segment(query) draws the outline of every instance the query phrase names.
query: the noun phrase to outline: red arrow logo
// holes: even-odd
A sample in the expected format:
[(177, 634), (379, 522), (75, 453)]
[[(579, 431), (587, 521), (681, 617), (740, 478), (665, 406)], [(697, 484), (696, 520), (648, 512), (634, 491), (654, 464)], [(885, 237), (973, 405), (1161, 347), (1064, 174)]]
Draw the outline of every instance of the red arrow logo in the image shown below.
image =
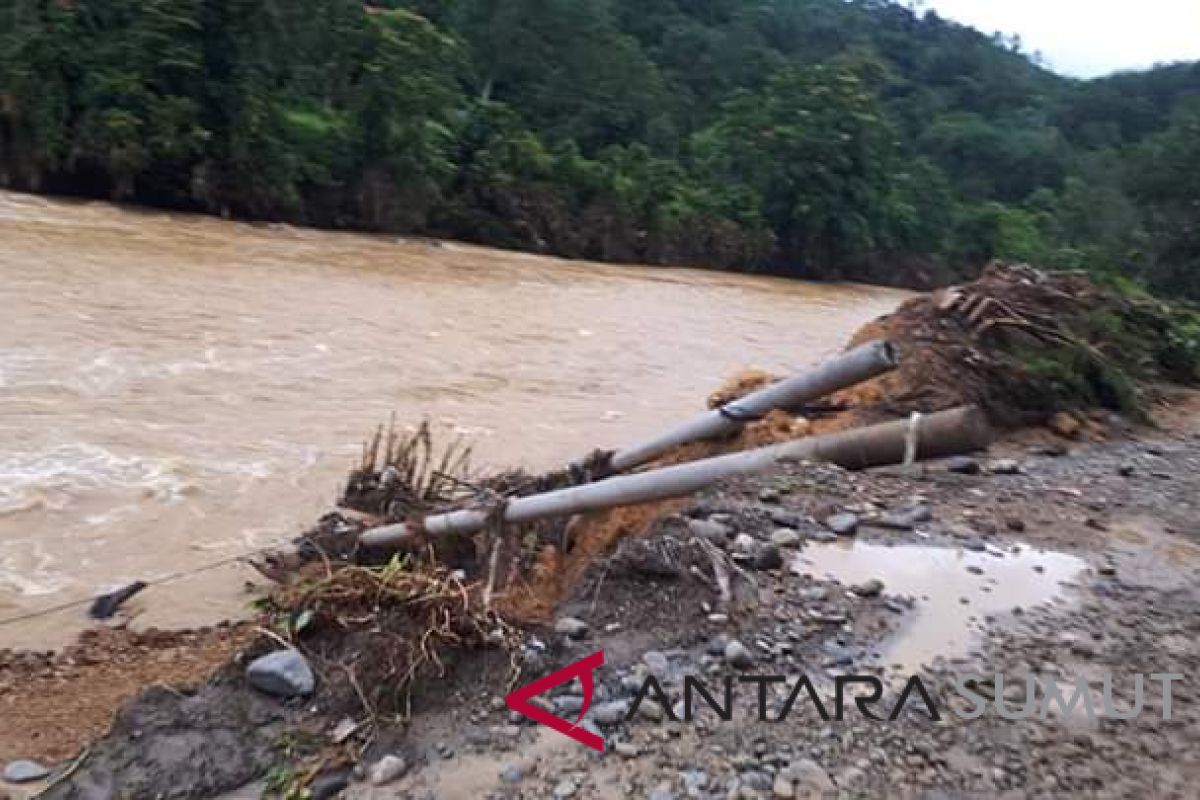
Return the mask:
[[(599, 651), (583, 659), (514, 691), (506, 696), (506, 704), (512, 710), (565, 735), (598, 752), (604, 752), (604, 738), (579, 727), (579, 723), (590, 706), (594, 691), (593, 671), (604, 664), (604, 651)], [(528, 701), (532, 698), (575, 678), (579, 678), (583, 688), (584, 702), (578, 718), (573, 723), (532, 705)]]

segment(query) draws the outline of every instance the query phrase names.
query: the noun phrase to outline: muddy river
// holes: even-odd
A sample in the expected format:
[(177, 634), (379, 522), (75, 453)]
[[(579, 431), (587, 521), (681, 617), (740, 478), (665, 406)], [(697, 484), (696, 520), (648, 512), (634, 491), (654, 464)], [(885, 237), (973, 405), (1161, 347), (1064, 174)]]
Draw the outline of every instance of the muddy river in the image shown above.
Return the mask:
[[(701, 407), (705, 396), (727, 376), (749, 365), (781, 372), (813, 363), (836, 351), (858, 325), (896, 306), (903, 292), (852, 285), (819, 285), (691, 270), (616, 266), (566, 261), (466, 246), (248, 224), (0, 192), (0, 621), (88, 597), (115, 585), (189, 571), (287, 537), (329, 507), (368, 430), (394, 412), (404, 424), (428, 418), (446, 433), (474, 440), (477, 464), (551, 467), (598, 446), (621, 446)], [(244, 610), (243, 583), (257, 574), (234, 564), (148, 590), (130, 605), (139, 626), (197, 625)], [(0, 646), (56, 645), (84, 624), (83, 609), (75, 608), (16, 624), (0, 624)]]

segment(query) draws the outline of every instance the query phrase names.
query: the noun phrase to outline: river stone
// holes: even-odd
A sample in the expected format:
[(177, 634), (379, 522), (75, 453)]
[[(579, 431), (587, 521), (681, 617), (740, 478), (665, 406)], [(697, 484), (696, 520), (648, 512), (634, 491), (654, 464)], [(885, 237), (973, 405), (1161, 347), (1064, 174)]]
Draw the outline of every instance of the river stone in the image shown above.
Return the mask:
[(3, 772), (3, 777), (6, 782), (17, 784), (42, 780), (50, 775), (50, 769), (34, 761), (23, 759), (8, 762)]
[(835, 534), (839, 536), (853, 536), (857, 531), (859, 524), (859, 519), (857, 515), (847, 512), (828, 516), (824, 521), (824, 525)]
[(671, 670), (669, 661), (665, 655), (659, 651), (652, 650), (646, 652), (641, 659), (649, 670), (651, 674), (660, 679), (664, 679), (669, 676)]
[(982, 471), (981, 466), (977, 460), (969, 457), (962, 456), (949, 459), (945, 465), (946, 470), (951, 473), (967, 475), (979, 475)]
[(875, 597), (881, 594), (884, 588), (884, 583), (878, 579), (871, 579), (859, 584), (853, 586), (851, 590), (853, 593), (861, 597)]
[(402, 777), (409, 770), (409, 764), (404, 758), (394, 755), (386, 755), (372, 766), (369, 773), (369, 779), (372, 785), (379, 787), (387, 785)]
[(782, 554), (779, 548), (771, 543), (760, 547), (755, 550), (752, 562), (753, 568), (760, 571), (765, 571), (781, 569), (784, 564)]
[(725, 544), (730, 537), (731, 529), (722, 523), (709, 519), (692, 519), (687, 522), (688, 531), (694, 536), (711, 542), (715, 544)]
[(754, 665), (755, 659), (753, 653), (744, 645), (739, 641), (735, 639), (729, 641), (724, 650), (724, 657), (727, 663), (738, 669), (747, 669)]
[(802, 537), (795, 529), (783, 527), (775, 530), (771, 536), (771, 544), (780, 548), (798, 548), (802, 542)]
[(589, 630), (589, 625), (581, 619), (567, 616), (559, 618), (555, 624), (555, 629), (556, 633), (578, 640), (587, 637)]
[(998, 459), (988, 463), (988, 472), (995, 475), (1018, 475), (1022, 473), (1022, 467), (1019, 461), (1012, 459)]
[(758, 541), (752, 536), (744, 533), (738, 535), (734, 540), (732, 546), (732, 550), (736, 553), (748, 555), (752, 554), (758, 546)]
[(627, 716), (629, 709), (629, 702), (624, 700), (619, 700), (598, 704), (592, 714), (592, 718), (597, 724), (604, 725), (615, 725), (623, 721)]
[(817, 763), (810, 759), (802, 759), (791, 763), (783, 773), (797, 784), (799, 797), (821, 797), (836, 791), (836, 787), (826, 771)]
[(249, 683), (255, 688), (265, 693), (284, 698), (309, 695), (315, 690), (315, 677), (306, 659), (295, 649), (286, 649), (273, 652), (257, 659), (248, 666), (246, 673)]

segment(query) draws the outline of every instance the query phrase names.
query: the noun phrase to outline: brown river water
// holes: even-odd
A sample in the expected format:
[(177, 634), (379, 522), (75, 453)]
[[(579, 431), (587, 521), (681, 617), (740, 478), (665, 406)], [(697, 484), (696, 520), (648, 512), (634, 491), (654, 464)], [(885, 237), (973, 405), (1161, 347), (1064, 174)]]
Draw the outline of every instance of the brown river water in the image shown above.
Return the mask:
[[(468, 246), (237, 222), (0, 192), (0, 647), (58, 646), (87, 623), (81, 607), (11, 625), (3, 620), (92, 596), (135, 579), (150, 580), (197, 568), (287, 538), (330, 507), (367, 431), (394, 412), (402, 424), (428, 418), (449, 437), (460, 433), (475, 442), (476, 466), (555, 467), (592, 449), (625, 445), (703, 407), (704, 397), (728, 376), (751, 365), (782, 373), (814, 363), (837, 351), (860, 324), (895, 307), (905, 292), (853, 285), (823, 285), (713, 272), (575, 262)], [(150, 588), (128, 605), (138, 626), (201, 625), (246, 611), (245, 583), (258, 575), (240, 563)]]

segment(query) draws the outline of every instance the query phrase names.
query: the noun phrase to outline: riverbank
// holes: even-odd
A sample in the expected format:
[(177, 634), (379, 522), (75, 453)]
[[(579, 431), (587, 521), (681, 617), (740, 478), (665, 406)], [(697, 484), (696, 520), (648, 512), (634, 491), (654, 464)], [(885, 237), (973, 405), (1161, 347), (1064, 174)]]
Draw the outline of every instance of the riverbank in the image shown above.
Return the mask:
[[(593, 515), (566, 527), (522, 528), (513, 546), (518, 573), (493, 609), (476, 582), (496, 571), (470, 551), (440, 552), (448, 567), (395, 559), (378, 570), (345, 559), (362, 530), (397, 512), (390, 494), (372, 488), (420, 481), (378, 460), (374, 447), (351, 479), (344, 501), (360, 512), (327, 516), (308, 539), (309, 563), (261, 565), (280, 584), (265, 604), (259, 630), (202, 631), (191, 645), (211, 648), (215, 636), (225, 649), (214, 677), (194, 689), (148, 689), (118, 714), (109, 734), (86, 750), (49, 793), (53, 797), (110, 796), (117, 787), (136, 796), (210, 797), (264, 777), (269, 791), (327, 796), (357, 779), (348, 796), (854, 796), (932, 792), (1129, 794), (1132, 785), (1156, 780), (1163, 793), (1181, 795), (1195, 776), (1191, 755), (1200, 728), (1188, 679), (1200, 655), (1194, 644), (1195, 576), (1200, 568), (1200, 397), (1194, 390), (1149, 381), (1170, 359), (1138, 355), (1161, 352), (1147, 329), (1123, 326), (1163, 309), (1105, 294), (1078, 277), (999, 267), (978, 283), (914, 300), (867, 330), (939, 332), (896, 338), (901, 351), (915, 355), (897, 372), (835, 400), (857, 399), (833, 418), (753, 424), (742, 436), (703, 449), (761, 445), (761, 436), (790, 438), (879, 415), (936, 410), (975, 395), (995, 417), (1022, 397), (1032, 364), (1064, 379), (1041, 420), (1048, 426), (1009, 430), (986, 454), (854, 474), (828, 465), (786, 463), (763, 475), (730, 481), (687, 499)], [(54, 658), (22, 655), (3, 660), (2, 699), (32, 741), (68, 752), (91, 737), (83, 724), (72, 744), (55, 714), (105, 676), (105, 664), (172, 662), (188, 647), (169, 637), (155, 643), (119, 634)], [(1117, 708), (1104, 720), (1051, 711), (1019, 722), (992, 715), (963, 722), (961, 699), (950, 689), (956, 673), (1031, 673), (1101, 697), (1107, 672)], [(608, 741), (603, 758), (504, 709), (513, 684), (534, 679), (595, 652), (604, 652), (592, 699), (571, 685), (552, 692), (549, 704), (561, 717), (586, 711), (585, 728)], [(931, 688), (925, 709), (878, 722), (850, 707), (850, 715), (823, 720), (814, 700), (784, 719), (759, 719), (781, 714), (799, 675), (811, 680), (815, 696), (836, 702), (838, 678), (878, 679), (894, 696), (915, 675)], [(719, 686), (760, 676), (727, 722), (712, 716), (673, 720), (688, 675)], [(246, 665), (291, 643), (304, 653), (279, 701), (251, 687)], [(1166, 720), (1167, 696), (1148, 691), (1135, 703), (1134, 674), (1185, 676), (1172, 686), (1174, 717)], [(1122, 324), (1092, 338), (1077, 326), (1100, 315)], [(663, 705), (634, 699), (654, 676)], [(1141, 331), (1147, 351), (1132, 349), (1114, 333)], [(408, 463), (389, 435), (384, 462)], [(1071, 393), (1127, 384), (1132, 394)], [(494, 488), (532, 479), (506, 475), (489, 478)], [(1112, 400), (1114, 409), (1089, 408), (1084, 400)], [(60, 703), (42, 702), (50, 686)]]
[[(509, 797), (726, 796), (735, 785), (740, 797), (779, 796), (789, 775), (803, 792), (824, 785), (853, 796), (903, 795), (932, 790), (1050, 796), (1071, 792), (1118, 798), (1154, 785), (1156, 796), (1184, 796), (1196, 775), (1200, 722), (1190, 677), (1200, 660), (1196, 628), (1200, 603), (1194, 580), (1200, 567), (1200, 396), (1186, 393), (1157, 408), (1160, 429), (1104, 422), (1104, 441), (1077, 441), (1042, 432), (1009, 438), (979, 461), (979, 475), (963, 461), (927, 465), (914, 473), (888, 470), (851, 474), (835, 468), (796, 465), (704, 493), (598, 564), (558, 613), (586, 622), (588, 633), (575, 640), (548, 629), (527, 634), (548, 644), (533, 671), (540, 674), (601, 649), (606, 655), (590, 717), (610, 742), (603, 759), (504, 710), (506, 661), (469, 659), (453, 665), (435, 695), (421, 695), (409, 725), (353, 734), (338, 747), (329, 739), (341, 720), (318, 711), (324, 704), (281, 705), (244, 687), (235, 669), (195, 692), (153, 691), (128, 707), (73, 778), (51, 796), (82, 796), (86, 786), (120, 786), (139, 795), (207, 796), (275, 770), (276, 780), (301, 778), (306, 768), (332, 765), (361, 749), (364, 764), (397, 753), (411, 768), (387, 789), (357, 785), (348, 797), (466, 796), (470, 793)], [(852, 708), (843, 722), (820, 723), (812, 706), (802, 704), (783, 722), (759, 722), (746, 690), (730, 724), (702, 712), (693, 723), (673, 723), (649, 706), (630, 722), (616, 720), (647, 674), (655, 674), (674, 705), (685, 675), (701, 675), (717, 686), (723, 674), (810, 676), (826, 701), (838, 674), (922, 675), (930, 687), (946, 687), (951, 670), (1019, 677), (1030, 671), (1072, 680), (1082, 674), (1098, 692), (1102, 673), (1113, 672), (1117, 702), (1129, 705), (1132, 673), (1179, 673), (1189, 677), (1174, 686), (1173, 722), (1163, 723), (1158, 695), (1148, 689), (1145, 713), (1136, 720), (1037, 719), (1016, 723), (990, 717), (968, 724), (937, 723), (915, 712), (889, 724), (863, 720)], [(691, 571), (677, 548), (692, 533), (721, 537), (731, 553), (777, 543), (782, 562), (737, 576), (736, 604), (721, 610), (717, 588)], [(8, 681), (4, 707), (20, 712), (45, 686)], [(826, 519), (845, 512), (858, 516), (857, 535), (831, 541)], [(960, 623), (931, 659), (928, 619)], [(903, 570), (925, 564), (926, 597), (908, 593)], [(570, 684), (552, 699), (563, 716), (583, 701)], [(1010, 561), (1027, 577), (1014, 601), (1011, 583)], [(846, 555), (860, 551), (866, 559), (847, 572)], [(773, 688), (769, 701), (774, 712), (787, 695)], [(49, 722), (8, 715), (24, 728)], [(883, 582), (877, 594), (867, 584), (869, 573)], [(63, 685), (55, 694), (65, 706), (71, 690)], [(932, 591), (941, 582), (955, 587), (950, 595)], [(90, 679), (77, 683), (75, 691), (93, 692)], [(1001, 611), (988, 597), (1003, 593)]]

